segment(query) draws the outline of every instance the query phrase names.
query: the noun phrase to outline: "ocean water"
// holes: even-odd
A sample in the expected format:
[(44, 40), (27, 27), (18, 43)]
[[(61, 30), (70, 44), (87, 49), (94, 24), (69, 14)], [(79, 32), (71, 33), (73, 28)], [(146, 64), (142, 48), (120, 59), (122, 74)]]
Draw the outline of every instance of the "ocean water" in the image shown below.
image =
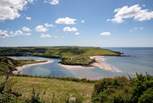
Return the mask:
[(105, 57), (106, 62), (113, 66), (113, 67), (117, 68), (122, 72), (119, 74), (124, 75), (129, 74), (133, 74), (137, 72), (138, 73), (143, 73), (143, 74), (147, 73), (153, 75), (153, 48), (109, 48), (109, 49), (122, 52), (123, 54), (124, 52), (123, 56), (119, 57), (109, 57), (111, 56)]
[(149, 74), (153, 75), (153, 48), (109, 48), (109, 49), (122, 52), (124, 53), (124, 56), (119, 57), (105, 56), (105, 62), (111, 66), (114, 70), (118, 70), (116, 71), (106, 71), (102, 69), (98, 68), (94, 67), (96, 68), (89, 69), (88, 67), (84, 67), (83, 69), (77, 70), (71, 69), (73, 70), (68, 70), (62, 67), (58, 64), (59, 60), (57, 59), (51, 59), (39, 57), (15, 57), (13, 58), (20, 59), (25, 59), (44, 60), (49, 60), (53, 62), (51, 62), (46, 64), (34, 65), (29, 67), (25, 67), (21, 73), (22, 74), (32, 75), (36, 76), (46, 76), (63, 77), (67, 77), (84, 78), (93, 80), (102, 78), (107, 77), (121, 76), (125, 76), (132, 75), (136, 73), (141, 73), (145, 74), (146, 72)]

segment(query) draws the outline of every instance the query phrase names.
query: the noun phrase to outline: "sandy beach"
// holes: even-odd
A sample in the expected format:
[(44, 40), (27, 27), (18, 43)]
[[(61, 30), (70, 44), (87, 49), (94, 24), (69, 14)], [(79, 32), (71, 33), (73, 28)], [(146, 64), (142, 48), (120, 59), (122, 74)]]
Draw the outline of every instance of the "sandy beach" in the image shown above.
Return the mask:
[(89, 58), (97, 60), (95, 61), (97, 62), (93, 63), (89, 66), (85, 66), (73, 65), (69, 65), (59, 64), (60, 66), (68, 70), (74, 70), (89, 69), (94, 69), (94, 67), (97, 67), (104, 70), (114, 72), (122, 72), (117, 68), (112, 66), (105, 62), (105, 60), (104, 56), (93, 56)]
[[(51, 63), (54, 61), (51, 60), (47, 60), (47, 61), (37, 63), (27, 64), (22, 66), (16, 67), (17, 70), (12, 72), (15, 74), (18, 74), (22, 72), (23, 70), (24, 69), (28, 67), (35, 66), (35, 65), (39, 65)], [(38, 61), (40, 61), (39, 59)]]
[(92, 66), (97, 67), (104, 70), (114, 72), (120, 72), (122, 71), (117, 68), (105, 62), (105, 57), (103, 56), (92, 56), (91, 58), (96, 60), (96, 62), (91, 64)]
[(103, 69), (107, 71), (113, 71), (112, 67), (110, 66), (112, 65), (107, 64), (105, 61), (105, 60), (104, 56), (91, 56), (93, 57), (89, 57), (96, 60), (96, 62), (91, 64), (92, 66), (97, 67)]
[(74, 65), (68, 65), (60, 64), (61, 63), (57, 64), (64, 68), (68, 70), (76, 70), (89, 69), (94, 69), (94, 67), (90, 66), (86, 66)]

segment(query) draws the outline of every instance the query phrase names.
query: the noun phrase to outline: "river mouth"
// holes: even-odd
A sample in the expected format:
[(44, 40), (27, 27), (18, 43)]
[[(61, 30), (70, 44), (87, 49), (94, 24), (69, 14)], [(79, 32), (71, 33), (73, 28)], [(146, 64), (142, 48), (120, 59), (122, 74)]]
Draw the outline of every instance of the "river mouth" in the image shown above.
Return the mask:
[(15, 57), (11, 57), (11, 58), (19, 60), (43, 60), (48, 61), (50, 62), (40, 64), (32, 65), (22, 66), (21, 68), (23, 69), (18, 73), (24, 75), (41, 76), (46, 77), (44, 76), (51, 77), (69, 77), (82, 79), (97, 80), (102, 78), (107, 77), (113, 76), (113, 72), (106, 71), (101, 69), (101, 68), (96, 67), (84, 66), (74, 66), (66, 65), (62, 66), (59, 62), (60, 62), (60, 59), (54, 59), (41, 57), (29, 56), (13, 56)]
[[(91, 68), (89, 67), (81, 67), (80, 69), (79, 65), (76, 69), (69, 67), (71, 68), (67, 69), (59, 64), (60, 59), (56, 59), (40, 57), (30, 56), (22, 56), (12, 57), (12, 58), (20, 60), (26, 59), (27, 60), (32, 60), (30, 59), (37, 60), (44, 60), (51, 61), (48, 63), (35, 65), (22, 67), (24, 68), (23, 69), (20, 73), (20, 74), (36, 76), (41, 76), (46, 77), (44, 76), (57, 77), (68, 77), (79, 78), (83, 78), (91, 80), (96, 80), (107, 77), (123, 76), (127, 76), (132, 75), (136, 73), (140, 73), (145, 74), (147, 73), (153, 75), (153, 62), (152, 64), (153, 58), (153, 48), (119, 48), (116, 50), (120, 51), (120, 49), (130, 56), (120, 57), (114, 57), (108, 56), (110, 57), (103, 57), (105, 58), (105, 62), (111, 66), (115, 71), (107, 71), (104, 69), (96, 67)], [(120, 72), (116, 72), (116, 69), (118, 71), (122, 71)]]

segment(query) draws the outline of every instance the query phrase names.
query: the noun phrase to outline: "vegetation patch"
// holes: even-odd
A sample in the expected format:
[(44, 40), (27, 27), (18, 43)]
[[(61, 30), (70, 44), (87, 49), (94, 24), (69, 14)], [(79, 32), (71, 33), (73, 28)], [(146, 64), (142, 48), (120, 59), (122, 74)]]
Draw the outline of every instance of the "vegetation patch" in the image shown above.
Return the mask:
[(95, 103), (153, 103), (153, 76), (151, 76), (147, 74), (146, 76), (138, 74), (136, 74), (136, 77), (128, 79), (124, 77), (120, 77), (114, 78), (104, 79), (96, 83), (95, 86), (94, 91), (92, 97), (92, 102)]

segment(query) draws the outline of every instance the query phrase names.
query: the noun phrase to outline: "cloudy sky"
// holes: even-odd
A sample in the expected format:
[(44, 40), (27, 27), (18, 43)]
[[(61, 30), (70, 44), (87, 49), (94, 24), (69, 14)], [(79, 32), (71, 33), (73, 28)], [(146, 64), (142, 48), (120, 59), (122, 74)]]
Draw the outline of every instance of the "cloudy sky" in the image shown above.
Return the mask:
[(113, 47), (153, 47), (153, 0), (0, 0), (0, 46), (54, 46), (65, 45), (88, 46)]

